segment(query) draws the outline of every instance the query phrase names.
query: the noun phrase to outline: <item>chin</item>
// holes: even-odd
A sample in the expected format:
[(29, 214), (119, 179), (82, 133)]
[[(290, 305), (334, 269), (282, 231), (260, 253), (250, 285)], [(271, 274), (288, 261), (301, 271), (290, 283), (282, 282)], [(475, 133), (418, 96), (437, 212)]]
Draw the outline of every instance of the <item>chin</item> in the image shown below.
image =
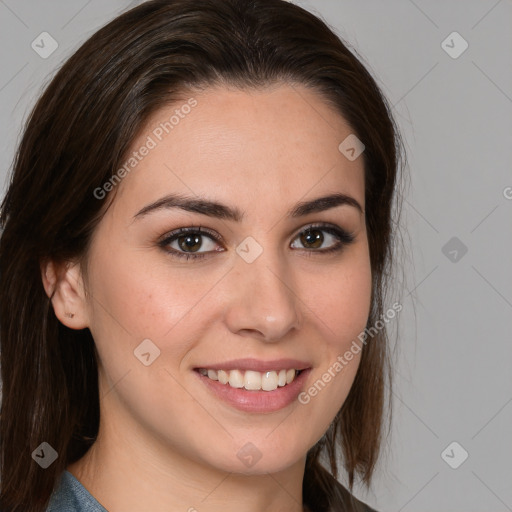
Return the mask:
[[(265, 433), (261, 438), (250, 441), (246, 439), (242, 441), (234, 443), (232, 449), (228, 448), (220, 452), (213, 453), (209, 451), (212, 456), (208, 457), (210, 465), (214, 466), (218, 469), (227, 472), (246, 475), (262, 475), (270, 473), (279, 473), (302, 461), (306, 456), (308, 448), (305, 443), (299, 449), (298, 445), (286, 447), (281, 443), (278, 448), (265, 437), (269, 433)], [(277, 436), (275, 441), (282, 441)]]

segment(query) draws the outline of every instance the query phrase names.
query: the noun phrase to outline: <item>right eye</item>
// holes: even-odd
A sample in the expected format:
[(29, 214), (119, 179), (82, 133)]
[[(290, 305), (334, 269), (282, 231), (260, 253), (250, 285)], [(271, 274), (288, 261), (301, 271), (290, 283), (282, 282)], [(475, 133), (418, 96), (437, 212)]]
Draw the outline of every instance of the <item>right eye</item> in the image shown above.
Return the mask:
[[(163, 248), (173, 257), (192, 259), (198, 259), (206, 257), (207, 254), (213, 252), (220, 252), (225, 249), (213, 249), (218, 244), (212, 243), (219, 241), (218, 237), (209, 230), (201, 227), (188, 227), (184, 228), (180, 228), (169, 233), (159, 244)], [(199, 252), (199, 249), (204, 248), (204, 238), (209, 239), (210, 249), (206, 243), (207, 250)]]

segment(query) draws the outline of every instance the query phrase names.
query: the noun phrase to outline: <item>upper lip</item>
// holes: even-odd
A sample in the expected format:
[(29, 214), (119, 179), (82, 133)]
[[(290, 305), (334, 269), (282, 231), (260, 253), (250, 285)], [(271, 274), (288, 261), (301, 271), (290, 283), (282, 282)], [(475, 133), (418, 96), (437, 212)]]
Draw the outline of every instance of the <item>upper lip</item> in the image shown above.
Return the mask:
[(291, 369), (302, 370), (310, 368), (310, 364), (306, 362), (293, 359), (281, 359), (266, 361), (249, 358), (231, 360), (220, 363), (209, 363), (195, 368), (196, 370), (201, 368), (205, 369), (220, 370), (246, 370), (262, 372), (267, 371), (274, 371), (286, 369), (286, 370)]

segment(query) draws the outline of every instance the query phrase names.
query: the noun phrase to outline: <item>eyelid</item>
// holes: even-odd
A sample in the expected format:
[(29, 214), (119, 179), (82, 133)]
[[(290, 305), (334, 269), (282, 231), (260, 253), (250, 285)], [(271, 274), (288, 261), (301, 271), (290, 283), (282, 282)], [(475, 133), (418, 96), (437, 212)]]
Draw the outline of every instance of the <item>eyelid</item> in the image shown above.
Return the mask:
[[(215, 231), (206, 227), (198, 226), (189, 226), (187, 227), (183, 227), (167, 232), (158, 239), (158, 242), (163, 242), (176, 235), (192, 232), (194, 233), (199, 232), (205, 233), (211, 236), (215, 241), (224, 242), (223, 237)], [(319, 222), (315, 223), (310, 223), (303, 226), (294, 232), (293, 238), (295, 238), (301, 233), (310, 229), (320, 228), (324, 229), (327, 228), (331, 228), (334, 230), (344, 232), (348, 235), (355, 236), (355, 233), (344, 229), (344, 228), (328, 222)]]
[(313, 222), (306, 225), (302, 227), (293, 235), (293, 240), (299, 235), (305, 231), (316, 229), (321, 229), (329, 231), (330, 229), (334, 232), (346, 233), (348, 235), (353, 235), (355, 234), (335, 224), (327, 222)]
[(223, 237), (215, 231), (205, 227), (199, 226), (191, 226), (187, 227), (183, 227), (167, 232), (162, 236), (158, 239), (158, 243), (160, 244), (168, 243), (168, 240), (171, 238), (181, 234), (194, 233), (206, 234), (214, 240), (218, 242), (223, 242)]

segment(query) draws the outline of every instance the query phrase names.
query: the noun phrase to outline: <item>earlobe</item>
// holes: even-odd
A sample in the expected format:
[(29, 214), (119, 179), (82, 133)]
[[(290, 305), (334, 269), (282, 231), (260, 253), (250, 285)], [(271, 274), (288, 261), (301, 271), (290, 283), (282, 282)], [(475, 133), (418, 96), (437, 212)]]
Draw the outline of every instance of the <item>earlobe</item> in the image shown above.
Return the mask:
[(88, 327), (88, 318), (83, 283), (79, 263), (64, 263), (58, 266), (52, 261), (41, 264), (41, 269), (43, 285), (46, 292), (51, 301), (56, 316), (62, 324), (72, 329), (82, 329)]

